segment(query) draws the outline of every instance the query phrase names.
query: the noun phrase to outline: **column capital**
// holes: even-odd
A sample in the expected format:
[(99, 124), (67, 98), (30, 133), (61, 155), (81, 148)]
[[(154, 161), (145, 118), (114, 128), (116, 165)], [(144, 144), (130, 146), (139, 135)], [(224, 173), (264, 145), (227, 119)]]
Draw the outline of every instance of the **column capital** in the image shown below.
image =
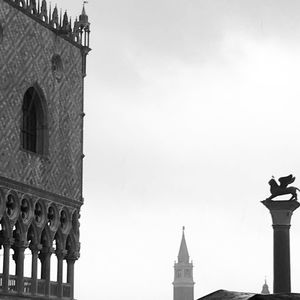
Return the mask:
[(41, 253), (46, 254), (51, 254), (55, 252), (53, 248), (54, 247), (49, 246), (45, 247), (42, 246), (41, 250), (40, 251)]
[(289, 230), (291, 226), (292, 225), (282, 225), (274, 224), (276, 225), (272, 225), (272, 226), (275, 232), (276, 231), (285, 230)]
[(68, 263), (75, 263), (78, 259), (78, 257), (72, 256), (68, 256), (68, 255), (64, 258), (66, 259)]
[(265, 201), (261, 201), (263, 205), (267, 207), (268, 208), (270, 212), (272, 217), (273, 225), (290, 225), (293, 212), (294, 211), (300, 206), (299, 202), (295, 200), (287, 200), (283, 201), (277, 200), (263, 200)]
[(13, 248), (16, 249), (23, 249), (25, 250), (29, 245), (30, 244), (26, 241), (17, 241), (13, 244)]
[(74, 261), (75, 263), (76, 259), (77, 261), (80, 255), (78, 251), (74, 251), (70, 253), (67, 253), (65, 258), (66, 258), (67, 261)]
[(65, 258), (67, 254), (67, 250), (59, 249), (58, 248), (55, 252), (56, 255), (58, 259), (63, 259)]
[(15, 239), (13, 238), (5, 238), (2, 243), (3, 246), (12, 246), (14, 243)]
[(46, 258), (51, 256), (54, 252), (54, 249), (51, 247), (42, 247), (39, 254), (39, 258), (42, 260), (46, 259)]
[(42, 245), (40, 244), (30, 244), (29, 246), (30, 250), (34, 253), (38, 253), (42, 248)]

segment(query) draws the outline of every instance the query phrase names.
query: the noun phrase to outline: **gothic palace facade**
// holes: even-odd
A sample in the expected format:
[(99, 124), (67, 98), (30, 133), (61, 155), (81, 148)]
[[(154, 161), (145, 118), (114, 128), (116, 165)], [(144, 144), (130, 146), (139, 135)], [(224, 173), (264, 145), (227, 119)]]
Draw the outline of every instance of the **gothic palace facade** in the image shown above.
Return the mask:
[[(1, 264), (0, 281), (0, 299), (74, 299), (74, 265), (79, 256), (80, 247), (79, 238), (79, 226), (80, 208), (83, 203), (82, 190), (83, 127), (83, 97), (86, 57), (89, 51), (89, 22), (84, 8), (78, 19), (73, 24), (65, 12), (62, 16), (56, 7), (49, 7), (45, 0), (0, 0), (0, 226)], [(30, 257), (30, 275), (24, 276), (24, 260)], [(55, 262), (55, 280), (51, 279), (53, 262)]]

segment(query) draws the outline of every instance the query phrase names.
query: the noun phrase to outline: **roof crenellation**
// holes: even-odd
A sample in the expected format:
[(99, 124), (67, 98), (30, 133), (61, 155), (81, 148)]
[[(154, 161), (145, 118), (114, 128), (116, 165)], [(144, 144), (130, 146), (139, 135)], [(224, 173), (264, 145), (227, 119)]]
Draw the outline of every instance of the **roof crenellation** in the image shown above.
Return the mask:
[(34, 19), (67, 40), (80, 47), (84, 47), (89, 48), (89, 44), (90, 24), (88, 21), (88, 17), (85, 12), (84, 5), (83, 7), (82, 14), (85, 14), (80, 16), (78, 21), (77, 17), (73, 23), (69, 17), (66, 10), (63, 15), (62, 10), (58, 11), (57, 5), (52, 10), (51, 4), (47, 4), (46, 0), (3, 0), (7, 3), (11, 5)]

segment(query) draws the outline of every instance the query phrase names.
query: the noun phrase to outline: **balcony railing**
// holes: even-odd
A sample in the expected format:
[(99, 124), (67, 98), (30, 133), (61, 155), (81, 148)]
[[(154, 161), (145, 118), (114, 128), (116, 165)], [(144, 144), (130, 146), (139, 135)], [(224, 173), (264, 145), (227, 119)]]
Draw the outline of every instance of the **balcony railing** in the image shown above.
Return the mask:
[(9, 276), (8, 285), (10, 293), (11, 292), (17, 292), (17, 277), (15, 276)]
[(69, 284), (64, 283), (63, 286), (63, 297), (66, 298), (71, 298), (71, 285)]
[(58, 283), (56, 282), (50, 282), (50, 295), (52, 296), (56, 296), (60, 295), (58, 293)]
[[(33, 282), (32, 278), (24, 277), (23, 280), (23, 289), (21, 294), (28, 295), (32, 294), (36, 294), (40, 297), (43, 298), (44, 295), (48, 300), (49, 296), (46, 296), (46, 280), (42, 279), (37, 279), (36, 289), (36, 293), (34, 293), (33, 288)], [(71, 300), (71, 284), (67, 283), (62, 283), (60, 290), (59, 286), (59, 282), (50, 281), (50, 295), (52, 299), (62, 299)], [(8, 284), (8, 293), (16, 294), (18, 290), (17, 287), (17, 276), (9, 275)], [(0, 274), (0, 296), (3, 292), (3, 274)], [(62, 295), (59, 294), (62, 293)]]
[(38, 279), (37, 282), (37, 294), (41, 295), (45, 295), (45, 290), (46, 292), (45, 288), (46, 286), (45, 282), (46, 284), (45, 280), (41, 279)]
[(32, 282), (32, 280), (33, 279), (29, 278), (24, 277), (23, 285), (23, 289), (24, 293), (29, 294), (32, 292), (31, 288)]

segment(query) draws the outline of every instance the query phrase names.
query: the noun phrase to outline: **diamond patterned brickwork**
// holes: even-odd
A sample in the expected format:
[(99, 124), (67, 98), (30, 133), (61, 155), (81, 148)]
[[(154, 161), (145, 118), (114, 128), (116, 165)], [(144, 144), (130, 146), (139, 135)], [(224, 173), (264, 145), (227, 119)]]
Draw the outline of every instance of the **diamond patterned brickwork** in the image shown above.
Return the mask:
[[(82, 131), (83, 123), (82, 119), (83, 99), (82, 57), (81, 49), (73, 45), (19, 10), (0, 0), (0, 23), (3, 29), (3, 37), (0, 41), (0, 169), (0, 175), (77, 201), (82, 201)], [(49, 132), (49, 153), (45, 157), (22, 150), (20, 136), (22, 105), (24, 95), (27, 89), (35, 83), (40, 87), (44, 95), (46, 103)], [(51, 60), (54, 55), (60, 55), (63, 67), (59, 74), (53, 72)]]

